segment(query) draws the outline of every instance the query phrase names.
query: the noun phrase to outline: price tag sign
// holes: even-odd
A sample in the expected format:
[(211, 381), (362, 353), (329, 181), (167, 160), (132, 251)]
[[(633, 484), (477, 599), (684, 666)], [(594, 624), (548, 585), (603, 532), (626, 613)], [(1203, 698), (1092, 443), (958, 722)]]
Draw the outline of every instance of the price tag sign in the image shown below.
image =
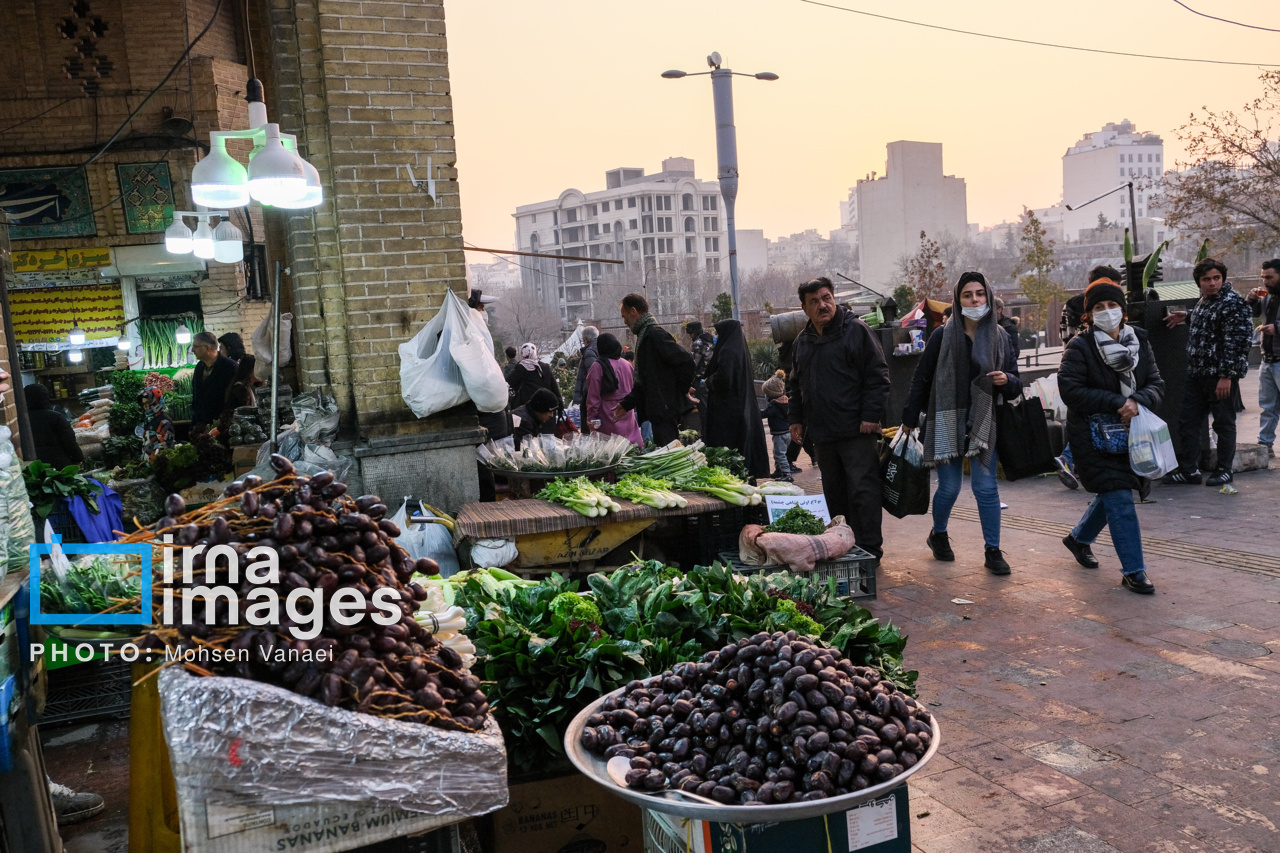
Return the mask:
[(897, 839), (898, 831), (895, 796), (892, 795), (864, 804), (846, 812), (848, 850), (852, 852)]
[(765, 499), (770, 523), (775, 521), (788, 510), (795, 506), (801, 506), (822, 520), (825, 524), (830, 524), (831, 520), (824, 495), (802, 495), (798, 496), (782, 495), (766, 495)]

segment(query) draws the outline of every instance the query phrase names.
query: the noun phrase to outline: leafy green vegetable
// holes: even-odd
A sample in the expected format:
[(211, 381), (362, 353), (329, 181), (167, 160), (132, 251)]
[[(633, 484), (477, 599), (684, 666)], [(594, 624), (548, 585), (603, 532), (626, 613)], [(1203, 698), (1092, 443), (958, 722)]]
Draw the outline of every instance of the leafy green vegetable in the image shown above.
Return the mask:
[(771, 524), (763, 528), (763, 532), (774, 532), (813, 536), (820, 535), (826, 530), (826, 526), (820, 519), (807, 509), (797, 505), (790, 508)]
[(44, 520), (59, 505), (62, 499), (77, 495), (82, 497), (93, 513), (98, 513), (97, 495), (102, 493), (101, 486), (80, 474), (80, 466), (73, 464), (59, 470), (37, 459), (22, 470), (28, 495), (39, 518)]
[(136, 402), (138, 396), (143, 389), (144, 374), (136, 371), (123, 370), (110, 373), (110, 383), (113, 389), (112, 395), (115, 402)]
[(748, 477), (748, 472), (745, 457), (735, 449), (723, 447), (706, 447), (703, 451), (706, 457), (706, 462), (708, 466), (724, 468), (737, 477), (744, 480)]
[(780, 599), (777, 608), (778, 613), (790, 614), (790, 619), (786, 624), (785, 629), (780, 627), (780, 630), (793, 630), (802, 635), (820, 637), (823, 631), (823, 627), (807, 615), (801, 613), (795, 601), (788, 599)]
[(109, 430), (112, 435), (124, 437), (134, 435), (137, 427), (143, 423), (143, 411), (141, 406), (138, 402), (117, 400), (108, 408), (108, 418)]
[(596, 517), (620, 510), (622, 506), (615, 502), (596, 484), (583, 477), (578, 477), (570, 480), (557, 479), (547, 484), (536, 496), (540, 499), (561, 504), (588, 517)]
[(555, 617), (561, 622), (567, 624), (573, 621), (577, 621), (599, 626), (602, 622), (601, 614), (594, 602), (575, 592), (562, 592), (551, 603), (550, 608)]
[(141, 578), (137, 559), (120, 561), (116, 558), (100, 555), (83, 558), (72, 565), (65, 577), (60, 580), (54, 571), (43, 572), (41, 576), (41, 607), (45, 612), (91, 614), (101, 613), (121, 601), (128, 601), (137, 598), (141, 590)]
[(126, 436), (110, 436), (104, 442), (104, 449), (103, 462), (106, 467), (113, 468), (120, 466), (126, 466), (141, 461), (142, 439), (133, 434)]

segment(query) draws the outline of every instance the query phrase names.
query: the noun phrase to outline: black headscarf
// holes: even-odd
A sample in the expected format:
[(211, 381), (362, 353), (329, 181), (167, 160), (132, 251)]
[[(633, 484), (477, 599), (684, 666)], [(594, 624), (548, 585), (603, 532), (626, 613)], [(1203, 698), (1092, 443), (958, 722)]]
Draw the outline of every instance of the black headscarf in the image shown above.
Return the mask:
[(601, 367), (601, 396), (607, 396), (617, 391), (619, 383), (612, 361), (622, 357), (622, 346), (616, 337), (609, 333), (602, 333), (597, 339), (596, 344), (597, 352), (599, 357), (597, 362)]
[(746, 460), (749, 475), (763, 478), (769, 474), (769, 456), (756, 398), (750, 353), (739, 321), (727, 319), (716, 324), (717, 341), (706, 371), (708, 393), (706, 427), (703, 437), (707, 445), (729, 447), (741, 453)]

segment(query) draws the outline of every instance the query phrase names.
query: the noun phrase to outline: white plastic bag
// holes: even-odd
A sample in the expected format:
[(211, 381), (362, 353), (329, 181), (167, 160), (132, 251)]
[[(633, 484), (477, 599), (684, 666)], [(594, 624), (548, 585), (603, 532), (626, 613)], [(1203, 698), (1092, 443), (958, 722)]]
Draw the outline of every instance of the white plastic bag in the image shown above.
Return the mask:
[(1131, 469), (1139, 476), (1154, 479), (1162, 477), (1179, 468), (1169, 429), (1165, 422), (1144, 406), (1139, 405), (1139, 413), (1129, 423), (1129, 450)]
[(506, 407), (509, 395), (508, 386), (493, 353), (493, 341), (485, 323), (476, 316), (456, 294), (447, 290), (442, 308), (411, 340), (399, 346), (402, 397), (417, 417), (422, 418), (472, 400), (481, 412), (497, 412)]
[(517, 547), (513, 539), (481, 539), (474, 542), (471, 549), (471, 563), (478, 568), (502, 567), (515, 560), (519, 556)]
[[(272, 377), (272, 337), (273, 329), (272, 318), (269, 312), (251, 336), (251, 346), (255, 359), (255, 377), (269, 381)], [(291, 313), (280, 313), (280, 325), (279, 366), (287, 365), (291, 360), (291, 332), (293, 316)]]
[(1058, 374), (1055, 372), (1046, 377), (1038, 379), (1031, 386), (1032, 393), (1039, 398), (1044, 409), (1051, 413), (1055, 421), (1065, 422), (1067, 415), (1067, 408), (1060, 395), (1058, 387)]
[[(432, 559), (438, 564), (441, 576), (446, 578), (458, 573), (460, 567), (448, 528), (439, 523), (415, 524), (409, 523), (409, 498), (405, 497), (401, 507), (390, 519), (400, 527), (401, 535), (396, 540), (415, 560), (425, 558)], [(420, 514), (429, 517), (434, 516), (419, 503)]]

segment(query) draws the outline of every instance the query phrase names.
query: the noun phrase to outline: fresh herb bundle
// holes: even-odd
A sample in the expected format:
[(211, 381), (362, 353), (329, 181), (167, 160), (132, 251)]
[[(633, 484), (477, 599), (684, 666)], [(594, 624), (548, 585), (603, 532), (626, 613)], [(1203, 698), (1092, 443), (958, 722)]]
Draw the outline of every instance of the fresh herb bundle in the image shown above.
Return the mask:
[(65, 577), (59, 578), (54, 571), (42, 572), (40, 590), (42, 611), (50, 613), (98, 614), (121, 603), (137, 599), (141, 590), (140, 566), (136, 558), (120, 561), (118, 557), (97, 555), (82, 558), (71, 565)]
[(81, 474), (79, 465), (73, 464), (59, 470), (42, 461), (33, 461), (22, 470), (28, 495), (40, 520), (47, 518), (63, 499), (78, 495), (84, 499), (93, 513), (98, 513), (97, 495), (102, 494), (101, 486)]
[(763, 528), (763, 532), (772, 532), (814, 536), (820, 535), (826, 530), (826, 526), (820, 519), (807, 509), (797, 505), (790, 508), (772, 523)]

